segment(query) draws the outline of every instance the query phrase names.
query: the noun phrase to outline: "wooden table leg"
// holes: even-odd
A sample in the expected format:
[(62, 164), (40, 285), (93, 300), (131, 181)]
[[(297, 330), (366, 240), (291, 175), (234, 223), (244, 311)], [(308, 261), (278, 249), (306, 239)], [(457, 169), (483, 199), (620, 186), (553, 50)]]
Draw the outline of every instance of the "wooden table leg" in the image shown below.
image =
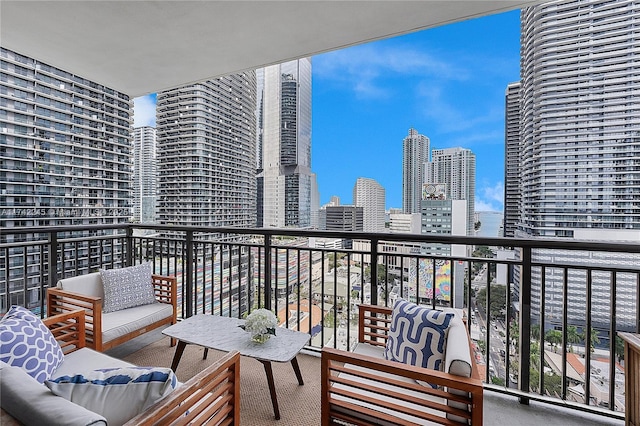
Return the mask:
[(175, 373), (177, 369), (178, 365), (187, 343), (179, 340), (177, 344), (175, 353), (173, 359), (171, 368), (174, 372)]
[(278, 420), (280, 419), (280, 414), (277, 399), (272, 369), (271, 362), (268, 361), (258, 360), (263, 364), (265, 371), (270, 392), (273, 407), (274, 411), (275, 419)]
[(293, 357), (295, 358), (292, 358), (291, 363), (298, 381), (299, 385), (304, 385), (304, 383), (299, 366), (297, 361), (297, 357)]

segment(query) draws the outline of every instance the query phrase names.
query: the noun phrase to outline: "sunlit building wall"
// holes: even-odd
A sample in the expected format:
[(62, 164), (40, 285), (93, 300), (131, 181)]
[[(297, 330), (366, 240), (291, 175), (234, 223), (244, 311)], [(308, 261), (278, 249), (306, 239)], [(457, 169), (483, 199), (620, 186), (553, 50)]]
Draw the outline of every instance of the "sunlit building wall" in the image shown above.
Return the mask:
[[(593, 1), (568, 2), (555, 0), (521, 11), (521, 159), (520, 163), (522, 206), (518, 225), (518, 235), (525, 238), (545, 237), (605, 241), (640, 241), (640, 89), (640, 73), (636, 71), (640, 53), (640, 12), (635, 1), (620, 0), (611, 2)], [(570, 324), (583, 325), (586, 311), (591, 310), (595, 327), (607, 331), (612, 315), (610, 304), (610, 275), (593, 273), (591, 307), (587, 307), (587, 272), (579, 271), (568, 275), (568, 315)], [(541, 285), (545, 285), (544, 313), (548, 325), (558, 325), (563, 311), (563, 279), (561, 269), (544, 270), (533, 268), (532, 316), (540, 319)], [(554, 250), (536, 250), (532, 255), (535, 262), (576, 262), (586, 266), (617, 266), (638, 269), (640, 256), (616, 253), (566, 252)], [(633, 274), (618, 274), (616, 320), (623, 327), (637, 325), (637, 276)]]
[(423, 135), (419, 134), (417, 130), (410, 128), (408, 136), (403, 139), (403, 163), (402, 168), (403, 172), (402, 191), (403, 213), (420, 213), (420, 206), (422, 186), (424, 182), (426, 166), (424, 165), (430, 160), (430, 142), (429, 138)]

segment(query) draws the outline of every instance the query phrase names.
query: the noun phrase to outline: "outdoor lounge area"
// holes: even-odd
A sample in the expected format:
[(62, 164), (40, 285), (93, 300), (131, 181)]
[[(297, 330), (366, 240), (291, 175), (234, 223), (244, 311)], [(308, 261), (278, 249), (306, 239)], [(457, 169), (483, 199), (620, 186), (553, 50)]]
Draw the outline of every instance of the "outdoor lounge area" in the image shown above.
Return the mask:
[[(50, 270), (31, 268), (27, 285), (20, 279), (3, 294), (3, 303), (25, 306), (47, 318), (46, 290), (62, 279), (85, 275), (99, 268), (113, 269), (125, 266), (124, 258), (134, 265), (149, 261), (155, 274), (176, 277), (178, 322), (199, 314), (210, 314), (241, 319), (247, 309), (266, 306), (279, 314), (279, 326), (308, 333), (309, 342), (296, 357), (304, 384), (300, 385), (289, 362), (274, 362), (272, 371), (281, 419), (276, 421), (264, 365), (254, 359), (241, 357), (240, 392), (241, 424), (299, 424), (301, 415), (308, 424), (320, 424), (322, 393), (321, 353), (325, 347), (353, 351), (358, 343), (358, 306), (364, 303), (391, 307), (395, 296), (418, 301), (410, 286), (398, 286), (393, 280), (405, 281), (409, 274), (402, 267), (395, 279), (391, 267), (394, 261), (407, 266), (430, 259), (417, 254), (382, 255), (371, 251), (326, 249), (281, 245), (278, 238), (284, 231), (223, 229), (236, 243), (199, 240), (198, 233), (215, 230), (174, 227), (174, 231), (190, 233), (189, 244), (179, 245), (177, 239), (166, 239), (159, 233), (137, 237), (130, 226), (102, 229), (99, 236), (89, 239), (66, 238), (67, 232), (80, 231), (81, 227), (46, 229), (13, 229), (12, 239), (23, 243), (3, 243), (1, 252), (20, 259), (22, 253), (42, 253), (66, 260)], [(624, 412), (616, 402), (615, 411), (598, 402), (609, 400), (604, 391), (610, 383), (616, 399), (624, 401), (625, 364), (618, 344), (605, 340), (607, 329), (597, 324), (595, 311), (587, 310), (587, 321), (599, 328), (591, 330), (603, 341), (592, 351), (582, 352), (579, 343), (568, 343), (569, 327), (561, 327), (572, 319), (560, 316), (560, 345), (540, 340), (539, 319), (523, 313), (522, 306), (531, 296), (531, 288), (521, 286), (518, 309), (509, 309), (488, 318), (484, 312), (500, 295), (494, 291), (482, 303), (464, 289), (453, 286), (451, 300), (459, 290), (463, 293), (461, 309), (470, 330), (472, 352), (482, 386), (484, 424), (535, 424), (624, 424)], [(372, 276), (370, 286), (362, 275), (347, 285), (364, 291), (349, 292), (341, 308), (320, 298), (312, 305), (319, 315), (302, 315), (314, 294), (321, 293), (327, 273), (308, 274), (306, 280), (288, 280), (284, 274), (271, 274), (269, 257), (295, 259), (303, 253), (306, 261), (292, 264), (295, 270), (318, 263), (320, 271), (329, 268), (326, 256), (342, 257), (343, 268), (373, 259), (388, 268), (384, 276)], [(132, 364), (165, 367), (172, 366), (176, 349), (160, 327), (106, 350), (106, 354)], [(481, 264), (479, 268), (463, 267), (468, 282), (487, 284), (493, 276), (483, 272), (499, 265), (518, 269), (526, 274), (538, 272), (547, 265), (534, 260), (505, 260), (465, 257), (455, 259), (454, 265)], [(225, 353), (211, 350), (205, 360), (203, 346), (187, 345), (176, 370), (178, 380), (187, 381)], [(503, 246), (507, 240), (500, 238), (439, 237), (412, 235), (415, 240), (435, 239), (460, 244)], [(508, 239), (510, 244), (519, 246), (523, 253), (538, 247), (584, 250), (579, 244)], [(291, 230), (285, 232), (292, 238), (326, 235), (338, 237), (345, 233)], [(637, 251), (636, 245), (594, 245), (591, 250)], [(571, 392), (581, 382), (606, 384), (582, 389), (591, 395), (587, 399)], [(559, 374), (548, 369), (552, 366), (560, 372), (576, 367), (576, 372), (555, 384)], [(501, 331), (512, 345), (500, 361)], [(564, 263), (555, 267), (567, 270), (584, 270), (583, 266)], [(357, 234), (362, 241), (381, 240), (381, 235)], [(435, 300), (423, 299), (421, 305), (443, 309)], [(549, 300), (544, 299), (531, 306), (544, 311)], [(407, 236), (385, 234), (384, 239), (406, 240)], [(241, 259), (242, 268), (231, 268), (234, 259)], [(629, 327), (616, 330), (637, 333), (637, 328)], [(276, 297), (275, 287), (288, 290)], [(159, 232), (167, 227), (148, 225)], [(503, 324), (515, 323), (519, 326), (502, 328)], [(544, 380), (535, 372), (545, 370)], [(56, 238), (42, 236), (54, 232)], [(503, 291), (512, 294), (508, 284)]]
[[(16, 120), (11, 148), (24, 153), (2, 178), (19, 188), (3, 210), (0, 238), (0, 317), (17, 304), (46, 323), (57, 313), (69, 314), (78, 307), (87, 310), (86, 343), (98, 353), (128, 365), (175, 369), (175, 377), (187, 386), (151, 410), (138, 413), (140, 423), (169, 423), (155, 417), (180, 411), (191, 394), (205, 394), (195, 409), (236, 410), (232, 422), (244, 425), (319, 425), (326, 421), (327, 381), (323, 373), (322, 353), (356, 353), (360, 341), (359, 316), (362, 304), (388, 309), (400, 298), (437, 310), (458, 309), (465, 320), (463, 347), (469, 351), (472, 376), (453, 380), (444, 370), (434, 375), (442, 387), (454, 380), (465, 394), (455, 401), (476, 412), (475, 425), (619, 425), (640, 423), (638, 392), (640, 360), (619, 337), (621, 333), (635, 338), (640, 332), (640, 245), (637, 241), (612, 243), (556, 238), (492, 238), (435, 234), (403, 234), (236, 227), (231, 216), (242, 208), (229, 209), (223, 226), (133, 223), (121, 212), (129, 210), (129, 198), (93, 174), (95, 158), (87, 157), (85, 169), (75, 168), (73, 149), (83, 143), (63, 137), (58, 146), (67, 146), (59, 162), (61, 179), (53, 194), (39, 194), (40, 181), (11, 181), (14, 172), (32, 167), (32, 152), (41, 152), (54, 135), (32, 132)], [(72, 93), (67, 85), (33, 84), (71, 97), (70, 107), (98, 111), (102, 104), (84, 105), (85, 82), (99, 82), (120, 97), (123, 145), (109, 154), (124, 157), (118, 173), (129, 176), (131, 99), (190, 83), (472, 18), (533, 5), (541, 1), (271, 2), (152, 2), (1, 1), (1, 46), (84, 77)], [(217, 351), (211, 343), (180, 345), (162, 332), (169, 326), (183, 324), (198, 315), (219, 315), (238, 322), (258, 307), (278, 313), (278, 325), (306, 335), (295, 362), (273, 362), (273, 366), (233, 351)], [(102, 315), (98, 295), (90, 294), (72, 301), (56, 288), (64, 280), (86, 279), (99, 271), (132, 267), (148, 262), (155, 276), (168, 277), (151, 298), (162, 314), (146, 323), (134, 315), (121, 325)], [(78, 178), (98, 180), (101, 192), (73, 200), (67, 183)], [(317, 247), (311, 241), (322, 238), (354, 241), (353, 249)], [(21, 407), (26, 413), (41, 400), (27, 395)], [(87, 139), (102, 144), (98, 129), (86, 127)], [(426, 254), (424, 246), (463, 249)], [(217, 394), (220, 375), (227, 378), (226, 395)], [(2, 411), (1, 425), (16, 424), (8, 414)], [(38, 213), (54, 210), (58, 215), (42, 219)], [(474, 416), (456, 406), (454, 415)], [(94, 214), (98, 207), (109, 211), (108, 217)], [(51, 172), (40, 170), (38, 179), (46, 180)], [(431, 392), (442, 396), (449, 390), (437, 389)], [(352, 392), (348, 397), (371, 402)], [(369, 416), (364, 424), (378, 424)], [(276, 392), (279, 409), (274, 413)], [(12, 75), (12, 82), (24, 81)]]
[[(277, 387), (282, 419), (275, 421), (268, 393), (267, 384), (261, 364), (253, 359), (241, 357), (240, 378), (240, 424), (250, 426), (277, 425), (281, 426), (320, 425), (321, 403), (320, 357), (315, 353), (307, 351), (298, 356), (298, 361), (305, 380), (304, 386), (298, 386), (289, 364), (274, 364), (274, 375), (278, 378)], [(526, 426), (537, 426), (542, 424), (570, 426), (589, 425), (623, 425), (625, 421), (612, 419), (575, 410), (551, 406), (546, 404), (533, 402), (529, 405), (521, 405), (516, 397), (490, 392), (484, 392), (484, 425), (501, 425), (510, 424)], [(169, 340), (157, 330), (112, 350), (107, 353), (135, 364), (145, 365), (150, 363), (166, 366), (170, 366), (174, 351), (169, 345)], [(186, 381), (193, 375), (215, 362), (224, 353), (211, 351), (207, 360), (202, 360), (202, 349), (194, 346), (188, 346), (185, 351), (179, 368), (176, 373), (180, 381)]]

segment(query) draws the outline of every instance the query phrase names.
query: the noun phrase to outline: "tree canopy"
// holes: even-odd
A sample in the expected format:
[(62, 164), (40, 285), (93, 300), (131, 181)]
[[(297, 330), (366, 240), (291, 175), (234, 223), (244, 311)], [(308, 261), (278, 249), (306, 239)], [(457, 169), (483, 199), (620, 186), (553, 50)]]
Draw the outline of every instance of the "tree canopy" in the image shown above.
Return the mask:
[[(493, 318), (497, 318), (504, 315), (506, 304), (506, 286), (499, 284), (491, 284), (490, 288), (491, 302), (489, 309), (489, 315)], [(487, 292), (486, 287), (479, 290), (476, 297), (478, 303), (486, 308), (487, 304)]]

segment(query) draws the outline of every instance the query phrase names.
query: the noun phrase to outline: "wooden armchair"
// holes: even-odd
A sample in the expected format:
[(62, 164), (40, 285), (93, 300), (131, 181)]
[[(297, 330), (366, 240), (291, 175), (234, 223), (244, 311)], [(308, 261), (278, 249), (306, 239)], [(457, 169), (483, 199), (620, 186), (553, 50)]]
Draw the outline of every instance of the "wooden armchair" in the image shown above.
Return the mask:
[[(323, 348), (321, 366), (321, 397), (322, 425), (341, 424), (368, 425), (427, 424), (464, 424), (483, 425), (483, 387), (465, 326), (452, 337), (451, 329), (448, 337), (458, 340), (462, 339), (468, 347), (471, 363), (471, 377), (464, 377), (455, 374), (413, 366), (385, 359), (383, 353), (391, 320), (391, 308), (366, 305), (359, 305), (359, 319), (358, 344), (354, 353), (330, 348)], [(445, 360), (445, 370), (454, 371), (452, 362)]]
[(148, 305), (131, 308), (103, 315), (103, 299), (97, 294), (102, 294), (102, 285), (99, 272), (65, 279), (58, 282), (58, 288), (47, 288), (47, 307), (49, 316), (81, 309), (85, 311), (86, 331), (86, 346), (101, 352), (105, 351), (136, 337), (161, 326), (175, 324), (177, 319), (177, 281), (175, 277), (152, 275), (152, 283), (157, 304)]

